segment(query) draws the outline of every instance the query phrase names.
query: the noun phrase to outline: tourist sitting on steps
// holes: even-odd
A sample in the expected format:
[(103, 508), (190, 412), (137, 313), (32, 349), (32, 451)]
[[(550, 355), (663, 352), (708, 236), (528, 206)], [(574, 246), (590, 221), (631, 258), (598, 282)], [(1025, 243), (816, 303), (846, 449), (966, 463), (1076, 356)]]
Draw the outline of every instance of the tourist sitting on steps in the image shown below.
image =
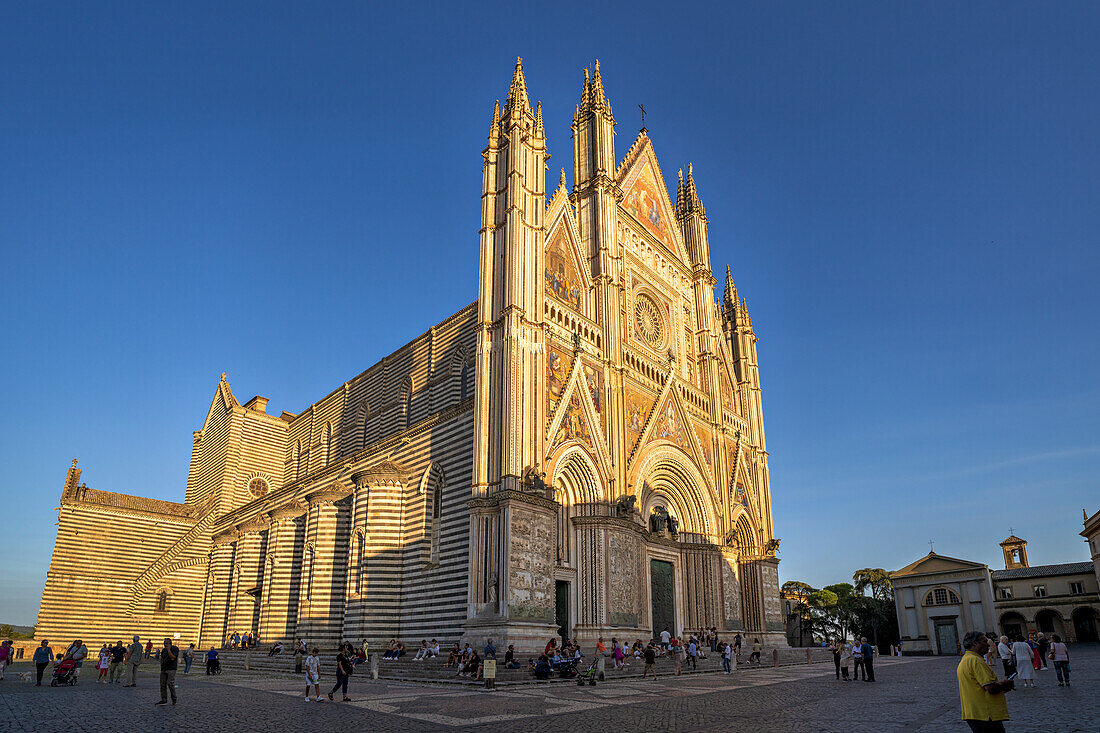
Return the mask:
[(274, 656), (280, 654), (283, 650), (283, 645), (281, 641), (277, 641), (273, 645), (269, 651), (268, 655), (269, 657)]
[(421, 641), (419, 648), (414, 656), (413, 661), (422, 661), (426, 659), (429, 651), (427, 640), (426, 639)]
[(444, 666), (447, 667), (454, 667), (460, 662), (462, 654), (459, 644), (456, 642), (453, 647), (449, 652), (448, 658)]

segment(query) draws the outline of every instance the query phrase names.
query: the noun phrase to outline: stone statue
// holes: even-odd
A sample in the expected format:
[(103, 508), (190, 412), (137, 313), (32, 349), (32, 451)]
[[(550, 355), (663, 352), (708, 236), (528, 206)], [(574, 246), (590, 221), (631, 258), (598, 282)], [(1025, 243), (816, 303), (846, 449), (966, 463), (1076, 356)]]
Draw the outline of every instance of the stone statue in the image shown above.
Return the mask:
[(637, 497), (633, 494), (620, 496), (616, 501), (616, 508), (619, 515), (624, 516), (629, 516), (634, 514)]
[(677, 536), (678, 532), (678, 523), (677, 519), (673, 516), (669, 515), (667, 519), (668, 528), (670, 533), (673, 537)]
[(778, 552), (781, 540), (778, 538), (774, 538), (766, 542), (765, 547), (765, 552), (768, 554), (774, 554)]
[(496, 603), (498, 596), (498, 576), (495, 572), (490, 574), (487, 586), (486, 593), (488, 603)]
[(653, 532), (661, 532), (665, 530), (668, 522), (669, 516), (666, 510), (663, 506), (658, 506), (652, 511), (650, 518), (650, 530)]

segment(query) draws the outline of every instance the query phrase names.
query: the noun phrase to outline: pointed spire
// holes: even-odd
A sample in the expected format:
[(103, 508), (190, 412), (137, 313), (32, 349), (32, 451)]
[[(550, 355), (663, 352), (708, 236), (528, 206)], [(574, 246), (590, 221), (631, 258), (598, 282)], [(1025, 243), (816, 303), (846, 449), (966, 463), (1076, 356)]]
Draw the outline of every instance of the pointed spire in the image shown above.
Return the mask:
[(510, 114), (517, 115), (530, 111), (529, 101), (525, 79), (522, 67), (522, 57), (517, 57), (515, 68), (510, 88), (508, 97), (505, 104), (505, 112)]
[(678, 175), (678, 183), (675, 206), (677, 214), (682, 213), (685, 201), (684, 202), (685, 192), (683, 170), (679, 168)]
[(578, 107), (578, 114), (581, 108), (587, 110), (590, 103), (590, 84), (589, 71), (586, 66), (583, 71), (584, 75), (584, 80), (582, 88), (582, 94), (580, 104)]
[(689, 163), (686, 184), (683, 184), (682, 191), (682, 205), (680, 189), (678, 190), (677, 203), (677, 211), (682, 216), (697, 212), (701, 214), (705, 217), (705, 211), (698, 196), (693, 176), (693, 165)]
[(499, 132), (500, 124), (500, 105), (499, 100), (496, 100), (494, 107), (490, 128), (489, 135), (490, 138), (495, 138)]
[(726, 273), (724, 299), (724, 307), (727, 312), (732, 311), (738, 305), (738, 295), (732, 277), (730, 266), (726, 264)]
[(537, 104), (535, 124), (535, 136), (544, 136), (544, 130), (542, 110), (542, 105), (540, 100)]
[(600, 72), (600, 63), (597, 58), (594, 63), (594, 70), (591, 85), (592, 102), (596, 105), (602, 105), (605, 99)]
[(567, 184), (566, 172), (562, 167), (559, 180), (559, 188), (566, 188)]

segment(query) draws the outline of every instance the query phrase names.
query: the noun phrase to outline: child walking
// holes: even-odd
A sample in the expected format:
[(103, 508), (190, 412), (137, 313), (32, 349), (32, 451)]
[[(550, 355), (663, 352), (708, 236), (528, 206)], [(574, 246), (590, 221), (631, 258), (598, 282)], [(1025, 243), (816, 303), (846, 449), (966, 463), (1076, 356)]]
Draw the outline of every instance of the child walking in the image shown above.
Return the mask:
[[(305, 702), (322, 702), (324, 701), (320, 693), (319, 684), (320, 676), (319, 672), (320, 664), (318, 647), (313, 647), (309, 655), (305, 660), (306, 678), (307, 682)], [(312, 686), (314, 693), (314, 697), (310, 698), (310, 687)]]

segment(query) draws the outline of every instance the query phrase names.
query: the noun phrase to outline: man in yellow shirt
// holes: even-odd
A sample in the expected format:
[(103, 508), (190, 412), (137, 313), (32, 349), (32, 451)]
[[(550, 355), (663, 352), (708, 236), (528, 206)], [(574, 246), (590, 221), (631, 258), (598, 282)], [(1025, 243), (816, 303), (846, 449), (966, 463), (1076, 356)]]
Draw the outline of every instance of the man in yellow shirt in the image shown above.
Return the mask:
[(972, 631), (967, 633), (963, 640), (964, 654), (957, 669), (962, 718), (975, 733), (999, 733), (1005, 730), (1003, 721), (1010, 719), (1004, 693), (1014, 689), (1014, 680), (998, 681), (996, 674), (983, 658), (989, 647), (989, 641), (983, 632)]

